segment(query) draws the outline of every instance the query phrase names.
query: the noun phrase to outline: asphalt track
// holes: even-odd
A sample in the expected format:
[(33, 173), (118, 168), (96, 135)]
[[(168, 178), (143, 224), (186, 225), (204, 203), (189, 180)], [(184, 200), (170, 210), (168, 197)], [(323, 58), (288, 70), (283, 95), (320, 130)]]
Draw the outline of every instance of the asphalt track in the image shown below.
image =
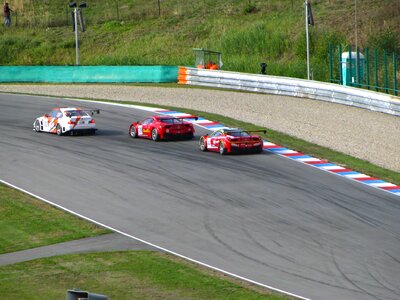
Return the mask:
[[(127, 131), (130, 122), (153, 113), (111, 105), (81, 103), (80, 106), (101, 108), (101, 113), (96, 119), (99, 130), (96, 136), (59, 136), (31, 131), (33, 120), (53, 107), (78, 105), (75, 101), (41, 97), (0, 94), (0, 179), (6, 181), (90, 218), (126, 233), (193, 259), (260, 283), (313, 299), (400, 299), (400, 202), (399, 197), (272, 154), (224, 156), (214, 153), (204, 153), (198, 150), (197, 141), (163, 142), (128, 138)], [(197, 128), (197, 136), (205, 131)]]

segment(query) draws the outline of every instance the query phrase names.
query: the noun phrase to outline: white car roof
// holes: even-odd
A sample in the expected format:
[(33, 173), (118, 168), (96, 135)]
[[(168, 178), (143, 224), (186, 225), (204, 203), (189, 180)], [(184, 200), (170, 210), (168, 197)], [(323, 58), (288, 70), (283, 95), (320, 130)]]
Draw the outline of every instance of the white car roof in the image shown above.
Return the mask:
[(66, 108), (59, 108), (62, 112), (69, 111), (71, 111), (82, 110), (82, 109), (74, 107), (72, 108), (73, 107), (70, 107)]

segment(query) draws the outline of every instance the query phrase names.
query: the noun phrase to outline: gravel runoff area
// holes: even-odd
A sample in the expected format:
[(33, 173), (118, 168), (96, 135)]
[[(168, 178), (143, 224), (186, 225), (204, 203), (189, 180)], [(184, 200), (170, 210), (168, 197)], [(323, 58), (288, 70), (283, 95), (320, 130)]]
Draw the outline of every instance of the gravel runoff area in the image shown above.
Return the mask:
[(218, 114), (262, 126), (294, 136), (307, 141), (339, 151), (394, 171), (400, 171), (400, 117), (348, 106), (308, 99), (275, 95), (179, 87), (175, 88), (121, 85), (80, 85), (4, 85), (0, 85), (0, 91), (70, 97), (130, 101), (158, 104), (186, 108)]

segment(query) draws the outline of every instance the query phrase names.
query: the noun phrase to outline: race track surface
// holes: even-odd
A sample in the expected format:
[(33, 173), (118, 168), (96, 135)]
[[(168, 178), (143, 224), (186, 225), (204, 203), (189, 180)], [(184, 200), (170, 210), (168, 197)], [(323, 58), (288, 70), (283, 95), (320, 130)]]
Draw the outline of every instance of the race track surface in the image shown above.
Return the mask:
[[(130, 138), (127, 133), (130, 122), (153, 114), (130, 108), (98, 104), (79, 103), (80, 107), (101, 108), (101, 114), (95, 117), (99, 130), (95, 136), (60, 136), (32, 131), (32, 124), (35, 118), (59, 106), (78, 106), (76, 101), (51, 98), (0, 94), (0, 179), (4, 180), (85, 216), (151, 243), (212, 266), (263, 284), (308, 298), (321, 299), (400, 299), (400, 201), (398, 197), (375, 189), (272, 154), (224, 156), (198, 151), (197, 141), (161, 142)], [(197, 127), (196, 138), (205, 131)]]

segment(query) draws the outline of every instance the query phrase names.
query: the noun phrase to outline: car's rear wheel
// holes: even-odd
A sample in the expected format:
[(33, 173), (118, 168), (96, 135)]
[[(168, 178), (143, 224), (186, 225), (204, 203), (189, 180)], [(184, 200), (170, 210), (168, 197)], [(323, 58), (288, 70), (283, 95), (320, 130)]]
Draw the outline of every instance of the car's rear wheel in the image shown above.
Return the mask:
[(64, 133), (62, 133), (62, 129), (60, 124), (57, 124), (56, 130), (56, 134), (59, 136), (60, 136)]
[(158, 132), (156, 128), (153, 128), (151, 135), (153, 141), (158, 141), (160, 138)]
[(199, 143), (199, 149), (202, 151), (207, 151), (207, 148), (206, 143), (204, 137), (201, 137)]
[(129, 133), (130, 137), (135, 138), (137, 138), (137, 134), (136, 127), (133, 125), (132, 125), (129, 130)]
[(40, 121), (38, 120), (36, 120), (34, 124), (34, 129), (36, 132), (40, 132)]
[(226, 149), (224, 144), (222, 141), (219, 145), (219, 152), (222, 156), (223, 155), (227, 154), (227, 149)]
[(263, 143), (258, 150), (257, 153), (263, 153)]

